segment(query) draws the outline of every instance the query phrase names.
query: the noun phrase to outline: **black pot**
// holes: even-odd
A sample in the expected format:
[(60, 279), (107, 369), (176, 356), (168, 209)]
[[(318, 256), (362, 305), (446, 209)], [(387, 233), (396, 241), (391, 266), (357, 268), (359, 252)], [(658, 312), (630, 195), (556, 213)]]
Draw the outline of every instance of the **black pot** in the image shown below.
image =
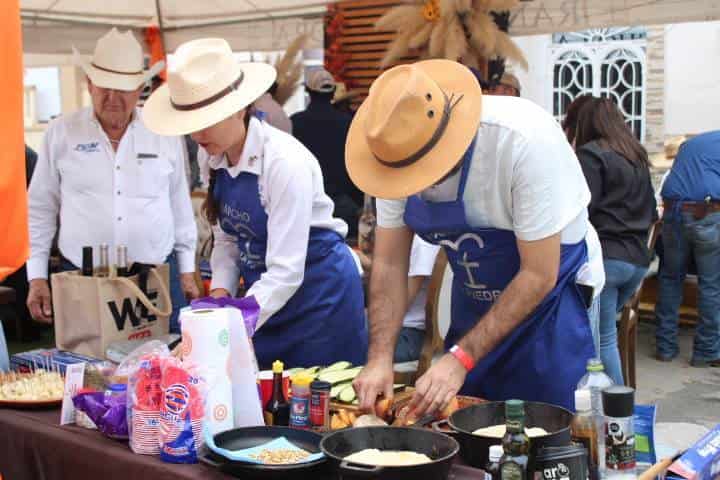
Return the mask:
[[(328, 435), (322, 440), (320, 447), (325, 454), (331, 469), (335, 469), (340, 479), (353, 479), (357, 478), (370, 479), (414, 480), (447, 480), (453, 460), (459, 451), (458, 442), (449, 436), (428, 430), (413, 428), (391, 427), (363, 427), (338, 431)], [(373, 448), (381, 450), (412, 451), (424, 454), (431, 458), (433, 462), (414, 466), (392, 467), (371, 466), (349, 463), (344, 460), (348, 455), (364, 450)]]
[[(471, 466), (479, 468), (485, 468), (488, 462), (489, 446), (501, 444), (501, 439), (472, 434), (475, 430), (505, 423), (505, 402), (488, 402), (482, 404), (474, 405), (457, 411), (450, 416), (449, 421), (450, 427), (458, 433), (454, 436), (458, 441), (461, 447), (460, 453), (463, 460)], [(536, 402), (525, 402), (526, 427), (540, 427), (547, 431), (548, 435), (532, 438), (530, 444), (529, 472), (534, 472), (534, 459), (540, 449), (546, 447), (567, 446), (571, 444), (570, 426), (573, 416), (571, 412), (563, 408), (549, 404)]]

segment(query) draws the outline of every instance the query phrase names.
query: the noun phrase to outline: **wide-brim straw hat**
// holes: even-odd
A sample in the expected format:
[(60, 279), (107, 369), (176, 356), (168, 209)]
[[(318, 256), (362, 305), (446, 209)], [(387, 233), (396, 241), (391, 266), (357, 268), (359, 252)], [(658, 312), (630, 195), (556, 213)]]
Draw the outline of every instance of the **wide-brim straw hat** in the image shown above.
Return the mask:
[(397, 66), (388, 70), (375, 80), (370, 89), (369, 95), (358, 109), (351, 125), (346, 143), (346, 165), (350, 178), (363, 191), (371, 196), (388, 199), (403, 198), (417, 193), (437, 183), (458, 164), (477, 132), (481, 117), (482, 92), (477, 80), (467, 67), (451, 60), (437, 59)]
[(92, 83), (98, 87), (124, 91), (135, 91), (164, 68), (164, 61), (157, 62), (149, 69), (144, 71), (144, 61), (142, 47), (130, 31), (120, 33), (116, 28), (112, 28), (109, 32), (97, 41), (93, 56), (91, 61), (86, 61), (74, 46), (73, 53), (74, 63), (81, 67)]
[(199, 131), (218, 123), (250, 105), (265, 93), (272, 85), (276, 77), (276, 70), (270, 65), (263, 63), (237, 63), (230, 46), (225, 40), (216, 38), (189, 41), (179, 46), (172, 63), (168, 68), (167, 83), (159, 88), (148, 98), (143, 109), (143, 120), (149, 129), (158, 134), (165, 135), (183, 135)]

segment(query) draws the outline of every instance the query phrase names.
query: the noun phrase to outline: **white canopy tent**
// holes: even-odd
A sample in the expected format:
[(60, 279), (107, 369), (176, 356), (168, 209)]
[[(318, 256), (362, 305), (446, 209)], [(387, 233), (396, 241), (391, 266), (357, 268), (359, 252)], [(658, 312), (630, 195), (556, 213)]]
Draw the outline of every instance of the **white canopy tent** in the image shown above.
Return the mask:
[(74, 44), (83, 53), (91, 53), (97, 39), (112, 26), (134, 30), (138, 39), (142, 39), (142, 29), (154, 25), (161, 27), (166, 51), (171, 52), (181, 43), (194, 38), (217, 36), (227, 39), (235, 51), (269, 51), (282, 50), (301, 33), (311, 33), (308, 48), (323, 48), (323, 18), (328, 0), (21, 0), (24, 53), (68, 54)]

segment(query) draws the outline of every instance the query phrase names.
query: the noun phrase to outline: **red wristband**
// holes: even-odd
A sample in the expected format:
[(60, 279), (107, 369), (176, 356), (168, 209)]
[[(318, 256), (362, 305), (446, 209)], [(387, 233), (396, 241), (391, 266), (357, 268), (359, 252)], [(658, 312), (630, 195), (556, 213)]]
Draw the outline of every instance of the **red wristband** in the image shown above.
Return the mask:
[(474, 367), (476, 365), (471, 356), (464, 351), (459, 345), (455, 344), (450, 348), (449, 352), (458, 359), (458, 360), (469, 373)]

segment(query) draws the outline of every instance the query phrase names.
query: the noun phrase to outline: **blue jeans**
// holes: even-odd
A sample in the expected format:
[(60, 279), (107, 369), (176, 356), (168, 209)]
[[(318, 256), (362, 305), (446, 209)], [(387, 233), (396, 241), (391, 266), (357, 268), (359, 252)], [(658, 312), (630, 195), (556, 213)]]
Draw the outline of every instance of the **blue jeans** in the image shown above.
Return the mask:
[[(180, 327), (178, 319), (180, 310), (188, 304), (181, 287), (179, 267), (177, 260), (177, 256), (174, 251), (166, 258), (165, 263), (169, 263), (169, 281), (170, 293), (173, 309), (170, 318), (170, 333), (180, 333)], [(60, 271), (66, 271), (79, 270), (76, 266), (65, 258), (61, 258)]]
[(394, 356), (394, 362), (398, 363), (414, 361), (418, 360), (421, 352), (425, 334), (424, 330), (413, 328), (403, 327), (401, 331), (398, 339)]
[(8, 350), (5, 338), (3, 326), (2, 322), (0, 320), (0, 372), (5, 372), (9, 371), (9, 357)]
[(664, 246), (664, 260), (659, 275), (659, 285), (658, 300), (655, 311), (657, 327), (656, 331), (657, 353), (663, 357), (672, 358), (678, 355), (678, 314), (683, 294), (683, 285), (686, 275), (689, 255), (692, 251), (696, 261), (698, 273), (698, 303), (699, 319), (694, 342), (693, 361), (707, 361), (720, 358), (720, 213), (713, 213), (700, 220), (696, 220), (691, 213), (682, 212), (679, 218), (666, 219), (662, 231)]
[(625, 304), (634, 294), (647, 272), (648, 268), (619, 260), (608, 259), (603, 262), (607, 281), (600, 297), (600, 356), (606, 372), (617, 385), (624, 385), (621, 363), (617, 340), (617, 316)]

